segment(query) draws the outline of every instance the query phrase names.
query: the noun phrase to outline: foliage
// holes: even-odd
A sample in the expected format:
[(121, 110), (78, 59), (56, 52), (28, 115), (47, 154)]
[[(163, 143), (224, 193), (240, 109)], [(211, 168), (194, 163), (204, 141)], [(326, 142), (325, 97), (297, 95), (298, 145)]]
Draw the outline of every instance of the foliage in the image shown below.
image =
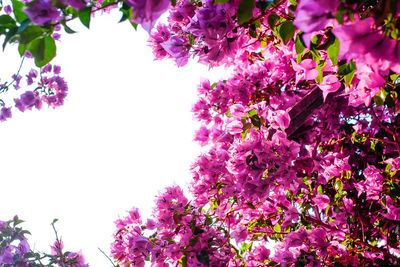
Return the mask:
[[(102, 9), (119, 8), (123, 15), (121, 21), (128, 20), (136, 27), (138, 23), (150, 33), (150, 42), (156, 59), (173, 59), (178, 66), (183, 66), (192, 58), (210, 67), (219, 66), (231, 67), (233, 72), (230, 78), (216, 82), (204, 81), (199, 85), (199, 101), (192, 106), (195, 118), (203, 124), (194, 139), (207, 149), (193, 164), (189, 199), (178, 186), (169, 187), (157, 197), (152, 219), (142, 220), (138, 210), (134, 207), (125, 218), (117, 220), (111, 255), (120, 266), (143, 266), (147, 260), (155, 266), (261, 266), (267, 265), (312, 266), (395, 266), (400, 264), (400, 188), (399, 97), (400, 49), (399, 42), (400, 4), (393, 0), (372, 1), (330, 0), (271, 1), (235, 0), (180, 0), (176, 1), (154, 0), (115, 2), (36, 1), (24, 3), (14, 0), (7, 14), (0, 17), (1, 33), (5, 35), (4, 45), (17, 42), (21, 55), (33, 55), (37, 67), (54, 69), (49, 63), (56, 51), (52, 41), (56, 29), (63, 27), (68, 34), (74, 32), (66, 24), (70, 19), (79, 18), (85, 26), (90, 27), (90, 14)], [(21, 111), (38, 106), (47, 97), (46, 86), (56, 90), (60, 87), (39, 80), (44, 96), (28, 91), (14, 101)], [(169, 8), (168, 25), (159, 24), (151, 31), (158, 17)], [(4, 105), (0, 118), (7, 119), (12, 115)], [(4, 92), (10, 87), (9, 83), (2, 86)], [(17, 86), (18, 74), (12, 83)]]
[(63, 242), (58, 237), (58, 235), (54, 225), (57, 219), (52, 222), (52, 226), (56, 235), (56, 240), (53, 246), (51, 246), (51, 250), (52, 254), (48, 254), (40, 252), (36, 252), (31, 249), (26, 237), (30, 232), (24, 229), (19, 226), (23, 221), (16, 216), (12, 220), (6, 221), (0, 221), (0, 265), (6, 267), (24, 267), (28, 266), (30, 267), (43, 266), (48, 267), (59, 266), (63, 267), (67, 266), (76, 267), (87, 267), (88, 265), (84, 263), (84, 258), (81, 253), (69, 252), (63, 252)]

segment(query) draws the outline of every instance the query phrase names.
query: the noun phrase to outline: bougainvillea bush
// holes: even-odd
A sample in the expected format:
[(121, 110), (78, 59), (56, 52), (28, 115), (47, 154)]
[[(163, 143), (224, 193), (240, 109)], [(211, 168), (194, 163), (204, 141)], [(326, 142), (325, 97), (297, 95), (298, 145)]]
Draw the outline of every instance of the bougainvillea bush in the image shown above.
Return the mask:
[[(229, 79), (218, 81), (202, 80), (198, 87), (199, 99), (193, 106), (194, 117), (203, 124), (195, 133), (195, 139), (205, 150), (193, 163), (188, 196), (177, 184), (167, 188), (156, 198), (152, 218), (144, 219), (134, 207), (126, 217), (117, 220), (111, 251), (111, 256), (119, 266), (144, 266), (147, 262), (154, 266), (400, 266), (400, 117), (399, 113), (400, 103), (400, 3), (394, 0), (371, 1), (339, 0), (260, 1), (252, 0), (139, 0), (86, 2), (82, 0), (48, 1), (43, 0), (24, 2), (13, 0), (12, 7), (3, 5), (3, 11), (9, 14), (0, 17), (5, 37), (4, 44), (17, 43), (21, 56), (33, 57), (40, 74), (47, 67), (52, 76), (43, 80), (41, 75), (29, 75), (40, 83), (36, 90), (25, 92), (12, 103), (4, 103), (0, 118), (9, 119), (13, 107), (22, 110), (39, 108), (42, 101), (56, 107), (66, 94), (66, 84), (58, 74), (60, 68), (48, 65), (55, 54), (55, 40), (61, 36), (56, 32), (63, 28), (68, 33), (74, 33), (66, 24), (76, 18), (89, 27), (91, 14), (117, 8), (122, 12), (122, 21), (127, 20), (135, 27), (139, 24), (150, 33), (149, 42), (156, 59), (173, 59), (180, 68), (192, 59), (210, 67), (223, 66), (233, 70)], [(167, 24), (155, 23), (158, 17), (169, 9)], [(11, 82), (3, 85), (3, 91), (10, 89)]]

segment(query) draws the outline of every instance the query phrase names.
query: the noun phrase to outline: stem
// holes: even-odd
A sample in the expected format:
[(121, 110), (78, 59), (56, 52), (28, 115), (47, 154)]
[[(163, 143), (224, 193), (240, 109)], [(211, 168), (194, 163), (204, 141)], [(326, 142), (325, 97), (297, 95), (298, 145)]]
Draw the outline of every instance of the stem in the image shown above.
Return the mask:
[[(121, 0), (117, 0), (117, 1), (103, 6), (98, 8), (92, 9), (91, 11), (91, 15), (97, 12), (98, 11), (100, 11), (109, 7), (116, 5), (121, 2)], [(53, 26), (60, 25), (61, 23), (65, 23), (70, 21), (78, 17), (71, 17), (66, 19), (65, 19), (59, 22), (53, 24)]]
[(111, 258), (107, 255), (106, 254), (102, 249), (98, 248), (98, 249), (111, 263), (113, 267), (117, 267), (119, 266), (115, 265)]
[(395, 132), (394, 132), (382, 123), (375, 112), (372, 106), (371, 105), (371, 109), (370, 107), (373, 116), (377, 121), (380, 126), (388, 133), (393, 136), (394, 142), (395, 145), (398, 152), (400, 153), (400, 146), (397, 139)]
[[(9, 84), (5, 83), (4, 86), (0, 87), (0, 93), (8, 91), (9, 87), (10, 86), (17, 80), (14, 78)], [(17, 72), (15, 77), (17, 77), (18, 77), (21, 69), (24, 62), (25, 57), (23, 56)]]

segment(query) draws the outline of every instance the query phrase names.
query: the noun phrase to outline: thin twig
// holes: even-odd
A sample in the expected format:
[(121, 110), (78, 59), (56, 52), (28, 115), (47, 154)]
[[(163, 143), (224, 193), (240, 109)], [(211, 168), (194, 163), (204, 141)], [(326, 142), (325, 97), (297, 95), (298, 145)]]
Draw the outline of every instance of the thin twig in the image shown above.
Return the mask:
[(115, 265), (111, 258), (100, 248), (97, 249), (111, 262), (111, 263), (113, 267), (117, 267), (119, 266)]

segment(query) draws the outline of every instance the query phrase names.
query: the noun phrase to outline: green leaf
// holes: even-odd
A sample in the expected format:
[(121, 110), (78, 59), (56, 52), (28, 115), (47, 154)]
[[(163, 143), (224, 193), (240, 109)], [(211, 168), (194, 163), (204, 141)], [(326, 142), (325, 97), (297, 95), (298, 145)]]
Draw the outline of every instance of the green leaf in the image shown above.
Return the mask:
[(338, 64), (338, 60), (337, 59), (339, 54), (340, 48), (340, 43), (338, 38), (335, 38), (334, 43), (329, 46), (327, 50), (328, 56), (332, 62), (334, 66)]
[(302, 55), (302, 54), (304, 51), (306, 47), (303, 42), (302, 39), (302, 34), (298, 34), (296, 37), (295, 42), (295, 48), (297, 55)]
[(286, 44), (293, 38), (296, 28), (291, 21), (286, 21), (280, 26), (279, 30), (279, 34), (283, 42)]
[(273, 13), (269, 15), (268, 18), (268, 23), (271, 29), (275, 27), (276, 23), (281, 19), (281, 17), (274, 13)]
[(92, 8), (90, 7), (88, 7), (79, 11), (78, 16), (83, 25), (84, 25), (88, 28), (90, 27), (91, 11)]
[(35, 25), (29, 25), (31, 26), (27, 26), (21, 33), (20, 31), (20, 38), (19, 36), (20, 43), (25, 44), (26, 44), (35, 39), (39, 37), (44, 33), (43, 29), (39, 26)]
[(259, 127), (261, 126), (261, 120), (259, 116), (257, 115), (255, 115), (251, 117), (251, 121), (254, 126)]
[(179, 260), (178, 263), (179, 261), (179, 266), (182, 267), (187, 267), (187, 260), (188, 262), (187, 256), (187, 252), (185, 251), (182, 256)]
[(280, 224), (276, 224), (273, 229), (274, 229), (275, 232), (280, 233), (281, 232), (281, 228)]
[(171, 0), (171, 5), (175, 7), (176, 5), (176, 0)]
[(21, 57), (25, 54), (26, 49), (26, 45), (21, 43), (18, 45), (18, 51)]
[(335, 16), (336, 20), (341, 24), (345, 23), (344, 22), (344, 15), (346, 12), (346, 10), (342, 3), (337, 10), (337, 12)]
[(322, 195), (324, 195), (322, 185), (319, 185), (317, 188), (317, 192), (321, 194)]
[(380, 93), (376, 94), (373, 99), (374, 99), (374, 102), (378, 107), (383, 105), (385, 101), (386, 97), (388, 94), (382, 87)]
[(136, 31), (137, 29), (138, 24), (134, 22), (130, 21), (130, 23), (133, 27)]
[(120, 10), (123, 14), (119, 22), (120, 23), (124, 21), (129, 19), (130, 20), (132, 16), (132, 8), (129, 6), (124, 2), (121, 8), (120, 9)]
[(354, 70), (348, 74), (344, 76), (344, 80), (346, 85), (350, 86), (351, 83), (353, 79), (355, 74), (355, 70)]
[(18, 30), (18, 27), (15, 26), (15, 27), (9, 29), (9, 30), (5, 36), (5, 37), (2, 47), (4, 51), (6, 45), (10, 40), (10, 43), (12, 39), (14, 39)]
[(257, 111), (253, 109), (249, 110), (247, 113), (249, 116), (250, 117), (257, 115)]
[(247, 206), (251, 209), (256, 209), (256, 208), (251, 202), (247, 202)]
[(224, 4), (230, 1), (228, 0), (215, 0), (214, 3), (217, 4)]
[(21, 2), (17, 0), (12, 0), (12, 4), (13, 10), (14, 15), (18, 23), (19, 21), (20, 23), (28, 19), (27, 15), (21, 10), (24, 8), (24, 4)]
[(0, 26), (10, 28), (8, 27), (12, 27), (16, 25), (16, 23), (14, 19), (8, 15), (1, 15), (0, 18)]
[(252, 17), (252, 12), (255, 6), (255, 0), (241, 0), (237, 12), (238, 24), (241, 25), (249, 21)]
[(356, 70), (356, 66), (354, 62), (352, 61), (351, 60), (348, 64), (344, 63), (345, 64), (340, 63), (339, 66), (338, 70), (338, 74), (344, 76)]
[(53, 38), (49, 36), (44, 36), (46, 37), (39, 38), (34, 40), (29, 43), (27, 48), (32, 54), (35, 60), (35, 65), (38, 67), (42, 67), (49, 63), (54, 57), (56, 53), (56, 46), (55, 42)]
[(61, 24), (63, 25), (65, 32), (71, 34), (76, 33), (76, 31), (75, 31), (68, 26), (67, 26), (65, 21), (64, 20)]

